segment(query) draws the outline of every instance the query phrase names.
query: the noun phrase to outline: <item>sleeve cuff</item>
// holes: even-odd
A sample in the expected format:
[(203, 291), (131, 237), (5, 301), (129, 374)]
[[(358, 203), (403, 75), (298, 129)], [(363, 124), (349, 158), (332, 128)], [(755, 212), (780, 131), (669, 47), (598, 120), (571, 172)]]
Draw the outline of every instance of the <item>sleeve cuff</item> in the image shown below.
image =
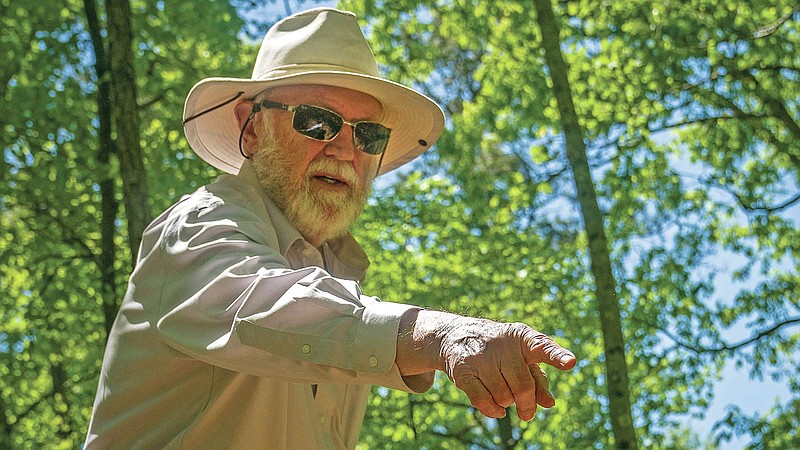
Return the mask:
[[(411, 305), (377, 301), (377, 298), (370, 304), (363, 296), (361, 301), (367, 304), (363, 318), (367, 330), (382, 330), (377, 333), (371, 332), (370, 335), (358, 336), (356, 340), (359, 345), (365, 346), (362, 354), (369, 355), (367, 361), (371, 370), (380, 373), (386, 374), (387, 380), (380, 384), (384, 386), (412, 393), (423, 393), (433, 386), (435, 371), (411, 376), (402, 376), (395, 362), (397, 347), (397, 340), (400, 318), (407, 310), (419, 307)], [(373, 362), (377, 364), (372, 367)]]
[(394, 366), (397, 348), (397, 338), (401, 316), (408, 310), (416, 307), (411, 305), (379, 301), (374, 297), (362, 296), (361, 300), (365, 307), (362, 317), (362, 323), (357, 332), (354, 341), (354, 352), (356, 356), (353, 361), (355, 370), (376, 373), (386, 373)]

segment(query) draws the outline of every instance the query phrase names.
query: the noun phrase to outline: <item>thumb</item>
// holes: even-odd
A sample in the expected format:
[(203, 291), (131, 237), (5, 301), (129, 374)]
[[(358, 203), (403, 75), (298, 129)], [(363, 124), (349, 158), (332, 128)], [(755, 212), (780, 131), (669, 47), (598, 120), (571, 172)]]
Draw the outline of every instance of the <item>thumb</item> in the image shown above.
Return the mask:
[(524, 339), (525, 346), (524, 353), (527, 364), (544, 363), (561, 370), (568, 370), (573, 368), (576, 364), (576, 357), (572, 352), (562, 347), (546, 335), (531, 329)]

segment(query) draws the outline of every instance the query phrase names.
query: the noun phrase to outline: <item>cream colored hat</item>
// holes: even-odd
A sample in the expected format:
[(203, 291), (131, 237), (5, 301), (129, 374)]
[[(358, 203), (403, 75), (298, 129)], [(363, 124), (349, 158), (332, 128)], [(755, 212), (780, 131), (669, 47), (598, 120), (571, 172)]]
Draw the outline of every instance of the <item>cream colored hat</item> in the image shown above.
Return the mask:
[(238, 141), (240, 131), (234, 113), (234, 107), (241, 100), (250, 99), (265, 89), (280, 86), (304, 84), (328, 85), (347, 88), (365, 93), (377, 99), (383, 105), (384, 117), (380, 122), (392, 130), (379, 173), (383, 174), (412, 160), (429, 148), (439, 138), (444, 126), (444, 115), (441, 109), (429, 98), (407, 87), (380, 77), (375, 59), (359, 27), (354, 14), (329, 8), (318, 8), (296, 14), (279, 21), (266, 34), (259, 51), (251, 78), (208, 78), (200, 81), (191, 90), (186, 100), (183, 117), (185, 131), (189, 144), (201, 158), (216, 168), (232, 174), (237, 174), (244, 159), (239, 150)]

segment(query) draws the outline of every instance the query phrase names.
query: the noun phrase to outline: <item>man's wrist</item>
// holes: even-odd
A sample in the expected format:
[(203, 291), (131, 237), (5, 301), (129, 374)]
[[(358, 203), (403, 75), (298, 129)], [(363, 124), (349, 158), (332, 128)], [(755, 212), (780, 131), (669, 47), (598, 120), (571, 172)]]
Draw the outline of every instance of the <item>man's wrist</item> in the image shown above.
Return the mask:
[[(401, 330), (407, 335), (397, 337), (404, 340), (402, 362), (407, 365), (407, 369), (417, 373), (421, 373), (434, 370), (444, 370), (445, 366), (442, 351), (443, 340), (448, 330), (462, 317), (452, 313), (422, 309), (417, 309), (407, 312), (404, 316), (405, 321), (401, 318)], [(400, 354), (400, 342), (398, 342), (398, 357)], [(403, 367), (398, 363), (402, 373)], [(409, 362), (406, 358), (413, 358)]]
[(441, 352), (442, 338), (448, 325), (459, 316), (450, 313), (420, 309), (413, 309), (406, 312), (401, 318), (400, 327), (398, 335), (398, 348), (396, 360), (402, 375), (414, 375), (444, 368)]

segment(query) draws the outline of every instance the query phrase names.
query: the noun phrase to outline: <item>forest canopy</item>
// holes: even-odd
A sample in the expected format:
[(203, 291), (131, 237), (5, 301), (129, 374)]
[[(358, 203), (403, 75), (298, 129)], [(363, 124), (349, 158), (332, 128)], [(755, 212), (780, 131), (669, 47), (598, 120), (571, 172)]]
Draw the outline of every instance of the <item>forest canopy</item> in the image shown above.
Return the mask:
[[(557, 405), (530, 422), (482, 417), (443, 375), (426, 394), (414, 395), (374, 387), (361, 436), (363, 448), (717, 448), (736, 437), (755, 449), (800, 448), (800, 376), (797, 370), (800, 310), (800, 3), (779, 0), (597, 1), (349, 0), (338, 5), (357, 13), (385, 76), (423, 91), (445, 109), (448, 127), (436, 146), (408, 168), (378, 180), (364, 215), (352, 231), (372, 259), (371, 271), (363, 290), (387, 300), (529, 324), (577, 353), (579, 364), (572, 372), (550, 374)], [(180, 122), (186, 95), (195, 82), (210, 76), (249, 77), (262, 34), (278, 17), (326, 2), (128, 0), (43, 2), (0, 0), (2, 169), (0, 185), (0, 448), (79, 448), (85, 438), (107, 333), (125, 291), (143, 227), (174, 201), (220, 175), (191, 152)], [(730, 408), (707, 437), (683, 428), (687, 417), (702, 417), (715, 394), (723, 366), (730, 363), (786, 386), (790, 394), (765, 412)]]

